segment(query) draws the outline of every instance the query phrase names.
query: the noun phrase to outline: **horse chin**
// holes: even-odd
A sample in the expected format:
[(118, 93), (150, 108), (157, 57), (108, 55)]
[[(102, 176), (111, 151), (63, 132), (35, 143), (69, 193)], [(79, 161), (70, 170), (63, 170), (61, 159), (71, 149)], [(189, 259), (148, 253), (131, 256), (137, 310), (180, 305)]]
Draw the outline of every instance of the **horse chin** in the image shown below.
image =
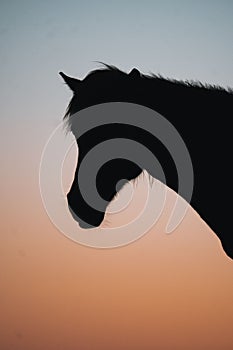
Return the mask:
[(78, 223), (80, 227), (80, 228), (85, 229), (91, 229), (96, 228), (100, 225), (94, 226), (96, 225), (92, 225), (80, 219), (79, 218)]
[(83, 220), (74, 213), (70, 207), (69, 210), (70, 208), (70, 212), (74, 220), (78, 223), (80, 228), (85, 229), (91, 229), (98, 228), (101, 224), (103, 220), (103, 219), (101, 216), (100, 220), (90, 223), (90, 222), (88, 219), (87, 221)]

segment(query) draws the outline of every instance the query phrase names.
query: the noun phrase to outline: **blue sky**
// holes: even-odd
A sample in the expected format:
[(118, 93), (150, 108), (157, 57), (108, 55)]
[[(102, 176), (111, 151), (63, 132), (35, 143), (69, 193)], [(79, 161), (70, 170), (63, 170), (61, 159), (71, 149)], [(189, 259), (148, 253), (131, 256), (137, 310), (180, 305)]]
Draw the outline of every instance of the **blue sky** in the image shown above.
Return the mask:
[(24, 133), (24, 137), (19, 139), (26, 149), (33, 140), (37, 140), (41, 148), (49, 134), (62, 118), (71, 94), (58, 75), (59, 70), (82, 79), (90, 70), (99, 67), (94, 61), (103, 61), (117, 66), (124, 70), (128, 71), (135, 66), (145, 73), (152, 72), (179, 79), (192, 79), (227, 86), (233, 86), (233, 1), (227, 1), (121, 1), (76, 1), (72, 0), (62, 1), (20, 1), (12, 0), (0, 2), (0, 35), (1, 59), (0, 72), (2, 88), (0, 98), (2, 130), (4, 130), (1, 142), (10, 138), (17, 140), (19, 131)]

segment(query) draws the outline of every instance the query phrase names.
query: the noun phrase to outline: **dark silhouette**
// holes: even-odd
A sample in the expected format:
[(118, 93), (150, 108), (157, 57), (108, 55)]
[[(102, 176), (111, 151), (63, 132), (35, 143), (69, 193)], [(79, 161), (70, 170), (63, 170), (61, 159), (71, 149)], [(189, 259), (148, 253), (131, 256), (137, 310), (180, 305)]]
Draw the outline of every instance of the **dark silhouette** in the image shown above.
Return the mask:
[[(233, 102), (233, 90), (214, 86), (204, 85), (198, 82), (187, 82), (173, 80), (153, 75), (143, 75), (135, 68), (128, 74), (112, 66), (105, 65), (104, 69), (92, 71), (81, 81), (77, 79), (68, 77), (63, 73), (59, 73), (73, 92), (73, 96), (67, 110), (65, 117), (72, 131), (72, 115), (77, 112), (90, 106), (108, 102), (131, 102), (151, 108), (166, 118), (177, 130), (186, 144), (192, 160), (194, 171), (194, 187), (191, 205), (220, 238), (223, 248), (228, 256), (233, 258), (233, 240), (231, 210), (231, 193), (232, 169), (230, 165), (231, 143), (232, 132), (230, 124)], [(166, 185), (177, 191), (178, 181), (175, 166), (169, 153), (163, 145), (149, 133), (136, 127), (118, 124), (113, 125), (109, 124), (92, 130), (77, 138), (77, 142), (79, 149), (79, 159), (73, 183), (67, 197), (71, 212), (78, 214), (80, 226), (84, 228), (100, 226), (105, 213), (94, 210), (87, 205), (80, 193), (77, 178), (79, 167), (84, 156), (97, 144), (102, 141), (118, 137), (133, 139), (144, 145), (154, 153), (162, 165), (166, 178)], [(98, 172), (96, 183), (98, 191), (103, 198), (110, 202), (116, 194), (116, 185), (120, 179), (134, 179), (144, 170), (128, 160), (116, 159), (106, 163)], [(155, 179), (157, 174), (151, 174)]]

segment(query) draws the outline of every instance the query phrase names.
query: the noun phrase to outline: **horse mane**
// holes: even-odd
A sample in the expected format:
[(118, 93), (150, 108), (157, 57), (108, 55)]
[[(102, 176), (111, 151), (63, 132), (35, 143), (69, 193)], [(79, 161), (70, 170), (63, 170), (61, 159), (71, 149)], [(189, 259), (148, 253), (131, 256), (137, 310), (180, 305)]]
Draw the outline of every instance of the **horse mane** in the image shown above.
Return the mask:
[[(179, 91), (183, 93), (185, 89), (190, 91), (190, 96), (194, 99), (195, 93), (199, 93), (209, 95), (209, 94), (216, 95), (215, 97), (221, 95), (226, 97), (228, 95), (233, 96), (233, 88), (227, 87), (225, 88), (219, 85), (213, 84), (203, 83), (199, 81), (193, 80), (180, 80), (172, 78), (165, 77), (159, 74), (149, 73), (151, 74), (144, 74), (140, 72), (140, 74), (134, 82), (134, 87), (139, 87), (143, 83), (143, 87), (147, 87), (151, 94), (154, 89), (158, 89), (162, 88), (165, 89), (165, 93), (176, 93)], [(105, 73), (110, 73), (109, 80), (113, 79), (124, 79), (124, 83), (130, 82), (132, 78), (129, 74), (119, 69), (118, 67), (101, 62), (96, 62), (102, 65), (102, 67), (93, 70), (89, 72), (81, 83), (82, 85), (87, 81), (94, 75), (104, 77)], [(67, 108), (63, 119), (66, 123), (67, 129), (70, 130), (71, 124), (70, 118), (75, 110), (75, 112), (80, 110), (89, 106), (78, 106), (78, 94), (74, 94)], [(103, 102), (111, 102), (114, 100), (115, 102), (127, 102), (127, 98), (123, 101), (116, 96), (118, 96), (119, 86), (116, 86), (114, 90), (110, 100), (106, 97), (106, 100)], [(131, 97), (134, 93), (133, 89), (127, 97)], [(134, 103), (140, 103), (140, 101)], [(103, 101), (98, 102), (102, 103)], [(103, 82), (104, 85), (104, 79)]]
[[(224, 88), (220, 85), (214, 84), (203, 83), (197, 80), (187, 80), (189, 79), (184, 80), (180, 80), (173, 78), (164, 77), (163, 75), (159, 74), (149, 73), (151, 74), (144, 74), (140, 72), (140, 74), (142, 78), (153, 79), (174, 83), (174, 84), (188, 87), (192, 87), (199, 88), (207, 90), (222, 91), (231, 94), (233, 94), (233, 88), (229, 87)], [(100, 61), (95, 61), (98, 63), (102, 65), (104, 67), (96, 69), (89, 72), (86, 77), (94, 73), (104, 71), (110, 71), (119, 73), (129, 77), (128, 73), (125, 72), (121, 70), (117, 67), (113, 65), (110, 65)]]

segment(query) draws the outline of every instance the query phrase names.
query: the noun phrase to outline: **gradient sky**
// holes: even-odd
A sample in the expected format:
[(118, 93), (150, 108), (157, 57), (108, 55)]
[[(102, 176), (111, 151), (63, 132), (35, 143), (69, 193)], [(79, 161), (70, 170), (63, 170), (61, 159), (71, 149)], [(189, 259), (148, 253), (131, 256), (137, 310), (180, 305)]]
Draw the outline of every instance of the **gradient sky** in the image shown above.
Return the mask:
[(232, 262), (224, 254), (217, 238), (192, 210), (175, 235), (169, 238), (162, 236), (164, 221), (160, 223), (156, 230), (135, 243), (121, 249), (102, 251), (81, 246), (65, 238), (52, 224), (47, 216), (41, 201), (38, 180), (40, 158), (44, 145), (52, 131), (60, 123), (71, 94), (58, 75), (59, 70), (82, 79), (91, 69), (99, 67), (95, 60), (115, 65), (126, 71), (136, 67), (145, 73), (159, 73), (167, 77), (198, 80), (204, 82), (233, 87), (233, 1), (227, 1), (84, 1), (0, 1), (0, 73), (1, 145), (0, 154), (1, 164), (0, 299), (1, 307), (0, 328), (0, 348), (5, 350), (74, 349), (98, 350), (113, 349), (140, 349), (146, 344), (146, 349), (172, 350), (195, 349), (219, 349), (228, 350), (233, 347), (232, 325), (233, 321), (233, 271)]

